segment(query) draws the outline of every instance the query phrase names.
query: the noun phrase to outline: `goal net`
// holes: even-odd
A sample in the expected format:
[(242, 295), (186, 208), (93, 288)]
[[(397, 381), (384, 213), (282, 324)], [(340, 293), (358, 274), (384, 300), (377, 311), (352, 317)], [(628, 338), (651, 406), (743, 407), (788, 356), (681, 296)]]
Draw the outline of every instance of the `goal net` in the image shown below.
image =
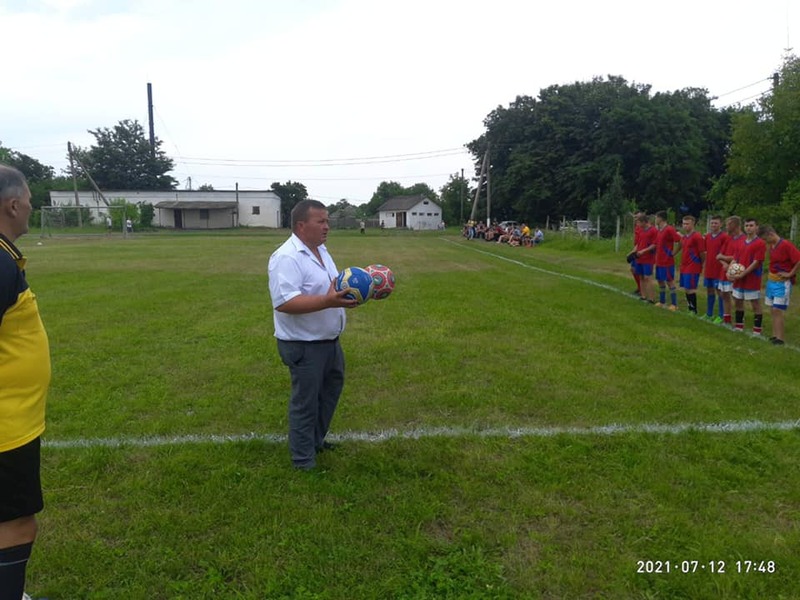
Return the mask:
[(87, 206), (66, 205), (62, 206), (41, 206), (41, 237), (50, 237), (54, 235), (96, 235), (127, 234), (125, 206), (116, 205), (108, 206)]

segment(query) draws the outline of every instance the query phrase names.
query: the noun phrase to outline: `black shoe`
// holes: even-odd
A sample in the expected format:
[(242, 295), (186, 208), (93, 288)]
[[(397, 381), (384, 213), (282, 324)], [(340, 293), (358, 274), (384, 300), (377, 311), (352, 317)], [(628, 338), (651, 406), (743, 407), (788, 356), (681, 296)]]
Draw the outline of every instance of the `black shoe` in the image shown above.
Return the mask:
[(770, 341), (775, 345), (783, 345), (785, 344), (784, 340), (778, 338), (774, 338)]
[(339, 445), (337, 444), (325, 441), (322, 445), (321, 447), (317, 448), (317, 453), (319, 453), (325, 451), (335, 451), (338, 447)]

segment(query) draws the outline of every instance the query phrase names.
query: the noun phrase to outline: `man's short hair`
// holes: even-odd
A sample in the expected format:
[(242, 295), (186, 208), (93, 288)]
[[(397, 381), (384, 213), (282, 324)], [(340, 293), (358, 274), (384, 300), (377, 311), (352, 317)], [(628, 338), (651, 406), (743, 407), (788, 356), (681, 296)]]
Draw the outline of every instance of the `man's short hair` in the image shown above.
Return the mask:
[(306, 199), (308, 200), (302, 200), (295, 205), (291, 212), (291, 223), (293, 232), (296, 228), (296, 225), (300, 222), (304, 222), (308, 220), (310, 210), (315, 209), (327, 210), (327, 207), (322, 203), (316, 200)]
[(639, 223), (649, 223), (650, 219), (648, 215), (644, 213), (640, 213), (636, 220)]
[(655, 213), (655, 217), (661, 220), (666, 221), (667, 221), (667, 212), (665, 211), (659, 211)]
[(727, 218), (726, 223), (732, 223), (736, 225), (740, 230), (742, 223), (741, 217), (734, 215)]
[(684, 221), (691, 221), (693, 224), (696, 223), (696, 219), (694, 216), (690, 215), (686, 215), (681, 219)]
[(714, 215), (710, 217), (710, 220), (717, 220), (721, 222), (722, 220), (722, 216), (720, 215)]
[(758, 220), (754, 218), (745, 218), (744, 221), (744, 223), (748, 223), (752, 222), (758, 225)]
[(25, 176), (17, 169), (0, 163), (0, 201), (17, 198), (21, 198), (26, 194), (27, 186), (27, 182)]
[(762, 238), (769, 235), (777, 234), (776, 230), (772, 226), (768, 225), (759, 225), (757, 232), (758, 237)]

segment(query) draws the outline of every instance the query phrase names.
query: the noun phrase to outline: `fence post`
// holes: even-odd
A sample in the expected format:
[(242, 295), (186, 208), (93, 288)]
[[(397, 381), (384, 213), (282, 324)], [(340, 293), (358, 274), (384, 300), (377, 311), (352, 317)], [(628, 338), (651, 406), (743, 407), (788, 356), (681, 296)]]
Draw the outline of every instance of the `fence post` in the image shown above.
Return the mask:
[(790, 236), (790, 241), (794, 242), (796, 237), (797, 231), (797, 214), (792, 214)]
[(615, 248), (615, 252), (619, 253), (620, 242), (621, 220), (620, 216), (618, 214), (616, 221), (616, 231)]

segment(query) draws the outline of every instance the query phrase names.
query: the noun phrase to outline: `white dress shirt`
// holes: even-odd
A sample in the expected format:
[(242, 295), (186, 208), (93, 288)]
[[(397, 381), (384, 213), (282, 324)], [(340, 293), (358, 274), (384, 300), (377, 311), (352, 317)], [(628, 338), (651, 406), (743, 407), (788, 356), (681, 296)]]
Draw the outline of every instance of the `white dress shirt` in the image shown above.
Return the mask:
[(325, 295), (338, 272), (335, 263), (324, 245), (320, 245), (317, 249), (322, 259), (322, 265), (314, 253), (293, 233), (270, 257), (268, 268), (269, 288), (272, 303), (276, 338), (286, 341), (307, 341), (330, 340), (337, 338), (344, 330), (346, 319), (344, 308), (330, 308), (306, 314), (286, 314), (275, 309), (298, 295)]

